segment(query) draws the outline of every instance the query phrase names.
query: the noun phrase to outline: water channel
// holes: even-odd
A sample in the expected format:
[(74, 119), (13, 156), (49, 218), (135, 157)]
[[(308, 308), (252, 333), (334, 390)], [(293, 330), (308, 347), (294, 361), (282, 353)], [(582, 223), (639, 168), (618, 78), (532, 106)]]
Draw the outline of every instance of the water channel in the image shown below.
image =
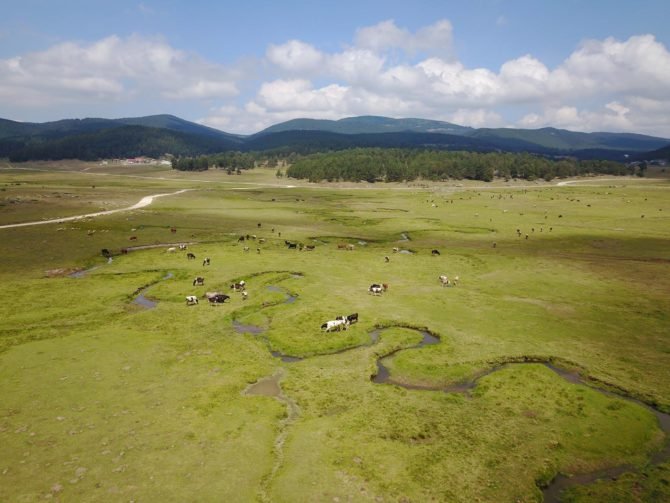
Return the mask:
[[(417, 385), (407, 384), (393, 380), (384, 362), (400, 352), (438, 344), (440, 339), (429, 331), (410, 328), (419, 332), (423, 339), (413, 346), (398, 349), (377, 359), (377, 371), (370, 379), (376, 384), (391, 384), (411, 390), (440, 391), (447, 393), (458, 393), (469, 394), (477, 385), (480, 379), (503, 369), (518, 365), (541, 364), (572, 384), (586, 386), (605, 395), (620, 398), (634, 403), (651, 411), (656, 417), (659, 425), (666, 436), (663, 448), (650, 457), (649, 465), (657, 465), (670, 460), (670, 415), (662, 412), (634, 398), (597, 387), (576, 372), (571, 372), (553, 365), (549, 362), (536, 359), (522, 362), (516, 361), (494, 366), (477, 374), (468, 380), (444, 386)], [(545, 503), (560, 503), (563, 491), (571, 487), (589, 484), (601, 479), (614, 479), (627, 472), (638, 472), (640, 468), (630, 465), (622, 465), (589, 473), (570, 476), (559, 474), (545, 487), (541, 487)], [(255, 394), (264, 394), (279, 388), (278, 380), (271, 377), (257, 382), (258, 388)], [(384, 330), (391, 327), (376, 329), (369, 333), (370, 339), (369, 343), (327, 354), (339, 354), (366, 346), (371, 346), (377, 343)], [(300, 361), (302, 358), (281, 353), (277, 351), (271, 351), (272, 355), (288, 363)], [(265, 331), (261, 327), (245, 326), (245, 332), (261, 334)]]

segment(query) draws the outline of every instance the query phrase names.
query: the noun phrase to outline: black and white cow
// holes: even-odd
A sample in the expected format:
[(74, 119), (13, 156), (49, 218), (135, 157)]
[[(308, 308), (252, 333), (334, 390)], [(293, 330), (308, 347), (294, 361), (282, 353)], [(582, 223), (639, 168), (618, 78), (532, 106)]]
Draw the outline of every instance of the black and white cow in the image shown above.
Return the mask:
[(196, 259), (196, 258), (195, 254), (194, 254), (190, 252), (188, 253), (187, 254), (187, 258), (188, 260), (192, 260)]
[(210, 258), (208, 257), (203, 260), (203, 264), (201, 265), (205, 266), (209, 266), (210, 264)]
[(225, 303), (226, 299), (227, 301), (231, 297), (225, 294), (217, 294), (211, 297), (208, 297), (208, 301), (212, 304), (220, 304)]
[(205, 281), (203, 277), (197, 276), (193, 281), (193, 286), (204, 286), (204, 281)]
[(374, 295), (380, 295), (388, 289), (388, 285), (386, 284), (372, 284), (369, 288), (368, 292)]
[(434, 248), (431, 252), (432, 255), (435, 256), (439, 256), (440, 254), (439, 250), (435, 249)]
[(230, 288), (236, 291), (240, 291), (245, 289), (245, 286), (246, 284), (244, 280), (240, 280), (239, 282), (234, 283), (230, 285)]
[(354, 313), (349, 315), (346, 318), (348, 324), (358, 323), (358, 313)]
[(188, 295), (190, 296), (186, 296), (186, 305), (194, 305), (198, 304), (198, 300), (196, 296), (192, 295)]

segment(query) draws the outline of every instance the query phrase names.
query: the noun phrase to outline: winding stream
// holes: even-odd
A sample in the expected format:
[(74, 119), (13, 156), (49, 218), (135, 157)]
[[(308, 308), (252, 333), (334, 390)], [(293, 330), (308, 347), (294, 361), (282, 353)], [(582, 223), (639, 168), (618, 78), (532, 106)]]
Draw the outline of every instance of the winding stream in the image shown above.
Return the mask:
[[(586, 386), (605, 395), (625, 399), (649, 410), (654, 414), (660, 427), (666, 436), (663, 448), (650, 456), (649, 464), (656, 465), (670, 460), (670, 415), (662, 412), (634, 398), (600, 388), (582, 377), (579, 373), (567, 371), (541, 359), (529, 359), (525, 361), (515, 361), (493, 366), (475, 375), (468, 380), (444, 386), (416, 385), (395, 381), (384, 363), (398, 353), (440, 343), (440, 338), (428, 331), (399, 326), (403, 328), (418, 331), (422, 336), (422, 340), (415, 345), (397, 349), (377, 359), (377, 372), (369, 378), (376, 384), (390, 384), (411, 390), (441, 391), (447, 393), (461, 393), (469, 395), (471, 390), (475, 388), (481, 378), (515, 365), (539, 364), (543, 365), (565, 380), (573, 384)], [(625, 464), (589, 473), (568, 476), (558, 473), (546, 487), (541, 487), (544, 501), (548, 503), (559, 503), (564, 490), (576, 486), (589, 484), (602, 479), (614, 479), (627, 472), (639, 472), (639, 467)], [(247, 394), (265, 394), (270, 391), (279, 393), (278, 377), (272, 376), (253, 384), (258, 388), (250, 387)], [(393, 327), (372, 330), (369, 334), (371, 339), (368, 343), (330, 353), (317, 355), (337, 354), (377, 344), (384, 330)], [(278, 351), (271, 351), (272, 355), (288, 363), (300, 361), (300, 357), (286, 355)], [(245, 331), (256, 334), (264, 333), (264, 328), (250, 325), (245, 327)]]
[(145, 297), (145, 294), (149, 288), (153, 286), (159, 282), (169, 279), (173, 277), (173, 273), (169, 272), (159, 280), (151, 283), (139, 288), (134, 292), (135, 298), (133, 299), (133, 303), (139, 305), (148, 309), (155, 308), (157, 304), (157, 301), (152, 301)]

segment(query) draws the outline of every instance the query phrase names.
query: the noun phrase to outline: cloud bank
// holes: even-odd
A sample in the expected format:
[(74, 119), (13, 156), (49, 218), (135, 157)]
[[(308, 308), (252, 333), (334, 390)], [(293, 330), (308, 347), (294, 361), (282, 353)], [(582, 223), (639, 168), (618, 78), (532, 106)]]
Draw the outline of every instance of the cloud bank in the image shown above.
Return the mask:
[(583, 131), (629, 131), (670, 137), (670, 51), (652, 35), (643, 34), (624, 39), (585, 40), (552, 69), (529, 52), (503, 62), (499, 68), (467, 67), (454, 51), (454, 30), (449, 20), (443, 19), (412, 32), (389, 19), (357, 30), (349, 43), (336, 51), (326, 52), (306, 41), (294, 39), (267, 46), (266, 52), (244, 67), (228, 67), (173, 47), (165, 39), (157, 38), (112, 36), (90, 43), (65, 42), (37, 52), (0, 60), (0, 103), (12, 104), (13, 109), (37, 107), (45, 109), (77, 104), (136, 103), (149, 99), (163, 103), (166, 113), (177, 103), (191, 104), (201, 123), (233, 132), (251, 133), (278, 122), (299, 117), (337, 119), (358, 114), (430, 118), (476, 127), (536, 127), (551, 126)]

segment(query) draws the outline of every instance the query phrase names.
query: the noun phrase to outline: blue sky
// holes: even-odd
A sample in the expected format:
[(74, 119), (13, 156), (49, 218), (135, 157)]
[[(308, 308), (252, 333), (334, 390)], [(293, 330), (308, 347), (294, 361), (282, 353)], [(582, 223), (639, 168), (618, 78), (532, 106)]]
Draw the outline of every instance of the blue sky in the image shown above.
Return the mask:
[(552, 126), (585, 131), (627, 131), (670, 137), (670, 2), (666, 0), (617, 1), (585, 0), (364, 1), (193, 1), (4, 0), (0, 28), (0, 118), (38, 122), (77, 117), (119, 117), (169, 113), (230, 132), (251, 133), (275, 123), (297, 117), (338, 118), (363, 114), (437, 119), (478, 127), (534, 127)]

